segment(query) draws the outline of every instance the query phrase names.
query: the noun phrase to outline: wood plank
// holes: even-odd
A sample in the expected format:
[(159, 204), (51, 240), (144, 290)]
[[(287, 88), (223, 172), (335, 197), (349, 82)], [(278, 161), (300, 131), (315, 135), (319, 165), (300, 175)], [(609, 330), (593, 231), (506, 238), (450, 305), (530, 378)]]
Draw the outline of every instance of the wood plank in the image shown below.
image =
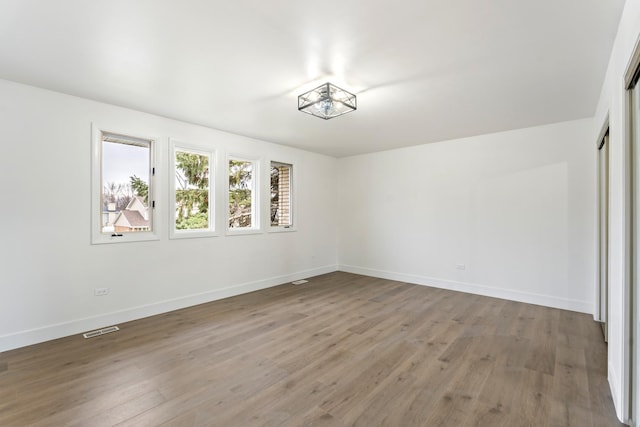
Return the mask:
[(0, 354), (0, 426), (96, 425), (143, 426), (273, 426), (536, 426), (618, 426), (607, 382), (607, 349), (596, 324), (589, 315), (339, 272), (312, 278), (308, 284), (297, 286), (287, 284), (120, 325), (122, 331), (86, 341), (77, 335)]

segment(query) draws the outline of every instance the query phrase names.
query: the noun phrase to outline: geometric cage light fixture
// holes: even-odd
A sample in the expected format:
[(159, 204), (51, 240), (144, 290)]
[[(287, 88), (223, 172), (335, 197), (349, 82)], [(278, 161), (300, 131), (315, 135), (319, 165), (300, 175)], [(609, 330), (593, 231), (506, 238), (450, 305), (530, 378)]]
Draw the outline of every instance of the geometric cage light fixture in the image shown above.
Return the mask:
[(298, 96), (298, 110), (326, 120), (357, 110), (357, 106), (356, 95), (355, 95), (332, 84), (327, 82), (310, 91)]

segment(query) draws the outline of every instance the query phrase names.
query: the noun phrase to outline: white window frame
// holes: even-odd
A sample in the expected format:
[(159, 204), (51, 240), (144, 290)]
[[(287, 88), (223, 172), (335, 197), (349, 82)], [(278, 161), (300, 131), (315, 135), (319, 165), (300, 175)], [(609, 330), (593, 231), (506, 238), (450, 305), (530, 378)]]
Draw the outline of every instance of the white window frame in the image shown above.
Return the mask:
[[(170, 239), (194, 238), (198, 238), (219, 236), (216, 225), (216, 201), (215, 192), (217, 179), (215, 175), (217, 170), (216, 153), (216, 149), (197, 144), (186, 143), (176, 139), (170, 138), (169, 165), (170, 174), (169, 183), (169, 235)], [(178, 151), (201, 155), (209, 158), (209, 215), (208, 222), (210, 226), (206, 229), (180, 230), (175, 228), (176, 216), (176, 186), (175, 182), (176, 166), (175, 158)]]
[[(159, 240), (156, 210), (156, 195), (155, 180), (157, 173), (156, 153), (158, 138), (146, 136), (142, 136), (140, 132), (133, 132), (128, 130), (116, 129), (112, 127), (101, 127), (92, 122), (92, 157), (91, 182), (91, 244), (110, 244)], [(102, 143), (104, 134), (121, 135), (124, 139), (128, 138), (149, 141), (149, 198), (149, 220), (151, 227), (151, 231), (144, 231), (125, 233), (102, 233), (102, 226)]]
[[(263, 232), (261, 226), (262, 222), (261, 213), (263, 209), (261, 205), (261, 187), (263, 180), (261, 174), (261, 158), (239, 154), (232, 153), (227, 155), (224, 169), (226, 178), (225, 181), (225, 227), (227, 235), (236, 235), (259, 234)], [(229, 187), (229, 162), (233, 160), (247, 162), (251, 162), (253, 165), (252, 188), (252, 227), (234, 228), (229, 228), (229, 198), (230, 194)]]
[[(266, 202), (266, 211), (267, 215), (266, 220), (269, 225), (269, 233), (290, 232), (297, 231), (297, 199), (296, 194), (297, 184), (296, 186), (298, 169), (295, 163), (289, 159), (282, 160), (281, 157), (277, 159), (269, 159), (268, 161), (266, 189), (268, 196)], [(270, 173), (272, 163), (284, 165), (291, 167), (290, 184), (290, 210), (291, 226), (275, 226), (271, 225), (271, 181)]]

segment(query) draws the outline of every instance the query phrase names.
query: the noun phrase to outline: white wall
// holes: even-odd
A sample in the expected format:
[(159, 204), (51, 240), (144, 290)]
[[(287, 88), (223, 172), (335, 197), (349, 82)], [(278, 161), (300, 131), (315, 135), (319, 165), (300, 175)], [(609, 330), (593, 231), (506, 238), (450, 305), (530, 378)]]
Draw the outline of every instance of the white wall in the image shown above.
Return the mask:
[[(340, 159), (338, 163), (340, 174), (339, 261), (341, 270), (528, 302), (590, 313), (594, 312), (595, 258), (595, 146), (591, 132), (592, 120), (580, 120), (545, 126), (518, 130)], [(457, 269), (457, 264), (465, 264), (466, 270)]]
[(594, 145), (608, 114), (610, 129), (610, 263), (609, 274), (610, 293), (609, 320), (609, 373), (609, 380), (618, 416), (621, 420), (627, 418), (628, 404), (625, 397), (630, 375), (625, 359), (628, 352), (627, 322), (628, 310), (626, 288), (628, 281), (627, 245), (629, 244), (630, 229), (627, 221), (628, 187), (627, 173), (628, 145), (627, 119), (625, 115), (625, 99), (624, 77), (634, 46), (640, 37), (640, 0), (627, 0), (624, 9), (595, 116), (591, 137)]
[[(334, 270), (337, 262), (336, 224), (334, 215), (335, 159), (143, 113), (0, 80), (0, 196), (2, 200), (0, 210), (0, 351), (141, 317)], [(296, 232), (174, 240), (168, 240), (168, 141), (170, 137), (186, 142), (212, 143), (221, 151), (242, 152), (294, 163), (296, 170)], [(157, 212), (160, 241), (106, 245), (90, 245), (91, 122), (104, 127), (112, 127), (158, 138)], [(94, 297), (95, 287), (109, 287), (109, 296)], [(222, 191), (225, 183), (220, 181), (217, 190)]]

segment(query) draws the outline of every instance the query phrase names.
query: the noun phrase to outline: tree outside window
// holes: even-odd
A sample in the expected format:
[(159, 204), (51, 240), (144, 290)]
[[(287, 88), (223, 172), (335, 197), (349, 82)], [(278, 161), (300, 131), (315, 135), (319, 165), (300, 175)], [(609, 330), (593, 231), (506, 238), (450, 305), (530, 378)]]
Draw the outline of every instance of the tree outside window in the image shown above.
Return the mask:
[(175, 229), (180, 230), (194, 230), (209, 229), (210, 224), (209, 205), (209, 177), (210, 159), (208, 155), (176, 150), (175, 159), (175, 207), (176, 211), (175, 220)]
[(254, 227), (254, 172), (255, 166), (254, 162), (234, 159), (229, 161), (229, 198), (228, 202), (229, 214), (229, 221), (228, 225), (230, 229), (245, 228), (250, 228)]

